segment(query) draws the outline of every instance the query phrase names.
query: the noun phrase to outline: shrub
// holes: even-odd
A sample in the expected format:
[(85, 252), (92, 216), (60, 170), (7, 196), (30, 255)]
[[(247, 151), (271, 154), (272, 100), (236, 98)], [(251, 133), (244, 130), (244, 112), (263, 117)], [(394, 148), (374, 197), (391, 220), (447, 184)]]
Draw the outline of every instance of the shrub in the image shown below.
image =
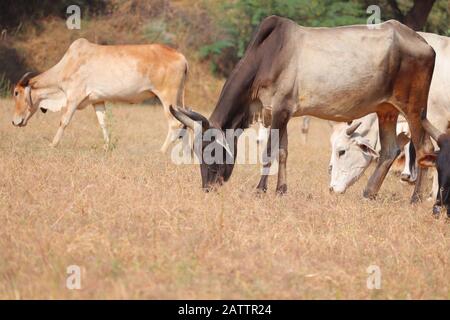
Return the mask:
[(5, 73), (2, 73), (0, 76), (0, 97), (4, 98), (10, 96), (11, 92), (11, 83), (9, 79), (7, 77)]
[(318, 0), (314, 1), (304, 0), (237, 0), (237, 1), (219, 6), (217, 10), (221, 18), (218, 22), (222, 30), (222, 35), (217, 41), (203, 46), (200, 50), (200, 55), (204, 58), (208, 58), (212, 60), (214, 70), (219, 73), (227, 76), (231, 70), (233, 65), (242, 57), (253, 33), (262, 20), (266, 17), (272, 15), (277, 15), (289, 18), (304, 26), (333, 26), (363, 23), (367, 20), (365, 10), (359, 1), (350, 1)]

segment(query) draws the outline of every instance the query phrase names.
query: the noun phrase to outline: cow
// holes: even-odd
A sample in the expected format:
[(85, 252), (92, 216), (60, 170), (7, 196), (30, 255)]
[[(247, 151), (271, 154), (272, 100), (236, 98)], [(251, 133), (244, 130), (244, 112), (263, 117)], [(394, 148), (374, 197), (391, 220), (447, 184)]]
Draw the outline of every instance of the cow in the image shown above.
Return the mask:
[(444, 131), (441, 131), (432, 124), (427, 118), (425, 112), (422, 113), (422, 124), (426, 131), (437, 143), (439, 150), (433, 154), (428, 154), (418, 160), (418, 165), (429, 167), (436, 167), (438, 178), (438, 186), (435, 203), (433, 207), (433, 213), (436, 217), (440, 215), (442, 207), (446, 207), (447, 218), (448, 216), (450, 219), (450, 165), (449, 167), (450, 159), (450, 134)]
[(61, 140), (64, 130), (70, 122), (74, 113), (78, 109), (82, 109), (89, 105), (93, 106), (103, 133), (105, 143), (109, 144), (109, 137), (105, 123), (105, 102), (137, 103), (156, 96), (162, 103), (168, 123), (168, 133), (165, 141), (161, 148), (161, 152), (165, 152), (169, 146), (178, 136), (178, 130), (181, 124), (169, 113), (169, 105), (175, 105), (184, 108), (184, 90), (188, 67), (187, 60), (182, 54), (171, 48), (159, 44), (137, 45), (100, 45), (92, 43), (85, 39), (78, 39), (72, 43), (62, 58), (56, 65), (44, 72), (37, 75), (26, 73), (15, 86), (14, 91), (15, 109), (12, 122), (14, 126), (22, 127), (27, 125), (28, 121), (39, 108), (44, 112), (48, 110), (55, 111), (64, 110), (59, 127), (51, 144), (54, 148)]
[[(427, 107), (428, 94), (435, 62), (435, 51), (417, 33), (400, 23), (392, 20), (370, 27), (365, 25), (330, 28), (309, 28), (300, 26), (288, 19), (276, 16), (270, 16), (262, 21), (243, 57), (233, 70), (225, 83), (216, 106), (209, 119), (198, 113), (170, 107), (172, 114), (190, 129), (199, 128), (194, 124), (201, 123), (202, 133), (212, 129), (217, 132), (211, 140), (201, 138), (201, 146), (194, 151), (199, 156), (203, 189), (209, 190), (228, 180), (233, 170), (236, 155), (238, 134), (230, 137), (228, 131), (248, 128), (253, 117), (252, 111), (256, 103), (271, 114), (270, 134), (263, 163), (264, 169), (269, 169), (276, 154), (279, 166), (276, 193), (283, 194), (287, 191), (286, 168), (288, 149), (287, 124), (292, 117), (308, 115), (335, 121), (350, 121), (376, 111), (379, 120), (381, 149), (379, 162), (363, 194), (367, 198), (375, 197), (392, 163), (400, 151), (397, 143), (395, 129), (399, 113), (404, 114), (411, 129), (411, 139), (417, 147), (418, 159), (432, 153), (433, 147), (421, 124), (421, 110)], [(267, 189), (268, 170), (263, 170), (257, 190), (264, 193)], [(215, 161), (203, 161), (204, 155), (212, 149), (222, 151), (215, 153)], [(417, 182), (412, 201), (419, 201), (421, 183)], [(272, 145), (272, 132), (278, 132), (279, 142)]]
[[(331, 166), (331, 173), (330, 190), (339, 193), (343, 193), (352, 183), (356, 182), (362, 173), (376, 157), (367, 156), (366, 152), (358, 147), (358, 141), (362, 139), (366, 139), (368, 148), (376, 149), (378, 140), (378, 128), (375, 115), (369, 115), (353, 122), (355, 126), (360, 122), (360, 128), (368, 128), (365, 130), (357, 130), (353, 131), (348, 127), (347, 131), (352, 133), (347, 135), (344, 131), (336, 129), (332, 136), (332, 148), (330, 164)], [(444, 132), (449, 128), (450, 118), (450, 96), (447, 91), (450, 86), (450, 79), (447, 74), (450, 74), (450, 38), (433, 34), (418, 32), (434, 49), (436, 53), (436, 65), (430, 88), (428, 104), (427, 118), (440, 132)], [(415, 153), (413, 144), (407, 143), (405, 147), (405, 165), (401, 177), (403, 181), (414, 182), (416, 178)], [(433, 186), (431, 194), (433, 198), (437, 198), (439, 189), (437, 171), (433, 170)], [(401, 123), (402, 128), (396, 132), (407, 131), (407, 124)]]
[[(329, 164), (330, 182), (329, 191), (337, 193), (343, 193), (359, 179), (372, 162), (379, 158), (380, 144), (377, 115), (373, 113), (346, 124), (335, 125), (330, 138), (330, 142), (332, 151)], [(403, 126), (405, 125), (400, 116), (397, 125), (397, 143), (401, 149), (407, 150), (409, 144), (408, 127)], [(408, 175), (408, 178), (412, 175), (406, 171), (409, 167), (405, 165), (401, 176)], [(405, 156), (408, 157), (409, 153), (405, 151)]]

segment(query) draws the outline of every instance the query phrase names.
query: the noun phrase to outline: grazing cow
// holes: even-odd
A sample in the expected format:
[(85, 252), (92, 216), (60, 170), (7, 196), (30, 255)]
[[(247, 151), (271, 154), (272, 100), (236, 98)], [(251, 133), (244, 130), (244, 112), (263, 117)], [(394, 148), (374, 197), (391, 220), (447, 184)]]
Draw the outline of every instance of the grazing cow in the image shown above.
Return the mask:
[[(330, 158), (329, 170), (330, 176), (330, 191), (338, 193), (343, 193), (353, 184), (358, 180), (373, 161), (379, 158), (380, 144), (377, 114), (371, 114), (343, 125), (335, 126), (330, 139), (332, 150)], [(397, 126), (397, 143), (401, 149), (406, 149), (405, 145), (409, 143), (409, 139), (406, 135), (408, 131), (400, 117)]]
[[(195, 112), (188, 112), (175, 108), (169, 108), (174, 116), (189, 128), (194, 128), (195, 122), (201, 122), (203, 131), (213, 128), (221, 133), (211, 143), (202, 139), (201, 151), (195, 150), (200, 162), (203, 188), (208, 189), (230, 178), (234, 165), (234, 161), (227, 161), (230, 155), (237, 157), (237, 136), (229, 137), (225, 132), (249, 127), (252, 117), (250, 105), (259, 104), (260, 108), (269, 111), (271, 115), (271, 132), (279, 132), (279, 141), (273, 149), (270, 134), (266, 150), (265, 169), (269, 169), (274, 156), (278, 155), (279, 171), (276, 191), (281, 194), (287, 192), (286, 173), (286, 162), (288, 155), (287, 123), (291, 117), (308, 115), (335, 121), (349, 121), (373, 112), (377, 113), (379, 121), (381, 150), (378, 165), (364, 192), (365, 197), (375, 197), (392, 163), (400, 152), (396, 137), (396, 125), (399, 112), (404, 114), (411, 129), (411, 137), (417, 147), (418, 158), (432, 152), (433, 147), (421, 124), (420, 114), (422, 108), (426, 108), (429, 88), (433, 72), (435, 57), (434, 50), (415, 32), (397, 21), (387, 21), (370, 30), (367, 26), (350, 26), (334, 28), (308, 28), (299, 26), (291, 20), (271, 15), (263, 21), (241, 60), (234, 69), (223, 88), (218, 102), (209, 119)], [(210, 144), (217, 150), (217, 159), (221, 155), (225, 158), (212, 161), (203, 161), (204, 154), (211, 149)], [(264, 169), (257, 190), (267, 191), (268, 171)], [(412, 200), (418, 200), (420, 182), (418, 183)]]
[(105, 124), (105, 101), (128, 103), (137, 103), (149, 98), (157, 96), (163, 105), (169, 126), (168, 134), (161, 149), (164, 153), (172, 141), (176, 139), (180, 123), (169, 113), (169, 104), (184, 108), (184, 89), (188, 66), (185, 57), (175, 50), (159, 44), (141, 45), (99, 45), (91, 43), (85, 39), (79, 39), (73, 42), (60, 61), (54, 67), (34, 77), (29, 73), (25, 74), (14, 88), (15, 110), (12, 122), (14, 126), (25, 126), (30, 118), (39, 108), (44, 112), (48, 110), (55, 111), (64, 110), (59, 128), (50, 146), (56, 146), (59, 142), (76, 109), (82, 109), (91, 104), (94, 108), (103, 133), (106, 145), (109, 139)]
[[(356, 182), (359, 177), (362, 173), (369, 165), (373, 157), (368, 157), (365, 151), (357, 147), (357, 141), (363, 139), (368, 139), (368, 145), (373, 149), (376, 147), (378, 139), (378, 128), (375, 122), (376, 115), (370, 115), (353, 122), (356, 123), (361, 123), (360, 129), (368, 127), (366, 131), (358, 129), (354, 134), (346, 135), (344, 131), (340, 130), (335, 130), (332, 135), (331, 174), (330, 190), (340, 193), (344, 192), (352, 183)], [(430, 89), (429, 95), (427, 117), (432, 124), (441, 132), (445, 132), (449, 126), (450, 118), (450, 96), (447, 91), (450, 85), (450, 38), (422, 32), (418, 33), (433, 47), (436, 53), (436, 65)], [(401, 175), (402, 180), (412, 182), (416, 181), (416, 175), (415, 154), (413, 145), (408, 143), (405, 148), (405, 163), (404, 170)], [(438, 191), (438, 182), (437, 171), (433, 170), (433, 182), (432, 197), (436, 198)], [(407, 124), (400, 123), (401, 128), (397, 127), (397, 132), (407, 132)]]

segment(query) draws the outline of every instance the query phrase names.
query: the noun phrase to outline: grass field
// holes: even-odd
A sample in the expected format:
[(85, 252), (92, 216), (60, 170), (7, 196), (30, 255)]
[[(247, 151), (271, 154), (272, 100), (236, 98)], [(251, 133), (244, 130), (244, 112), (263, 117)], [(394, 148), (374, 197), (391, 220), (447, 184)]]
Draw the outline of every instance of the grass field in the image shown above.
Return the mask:
[[(275, 177), (269, 180), (269, 192), (261, 197), (254, 193), (259, 173), (258, 165), (238, 165), (230, 181), (216, 193), (206, 194), (201, 190), (199, 168), (193, 165), (176, 165), (158, 151), (166, 135), (166, 123), (160, 106), (108, 106), (113, 148), (110, 152), (103, 151), (101, 131), (91, 108), (76, 113), (59, 147), (55, 150), (47, 147), (59, 124), (59, 114), (36, 114), (24, 129), (11, 126), (12, 102), (4, 99), (0, 103), (0, 299), (148, 298), (231, 298), (258, 299), (263, 298), (312, 299), (450, 298), (450, 228), (444, 217), (436, 221), (431, 215), (431, 202), (426, 202), (414, 207), (408, 204), (412, 186), (401, 184), (395, 175), (389, 175), (382, 188), (378, 200), (368, 201), (362, 199), (362, 190), (372, 169), (344, 195), (336, 196), (328, 192), (329, 127), (320, 120), (312, 120), (308, 145), (303, 146), (300, 141), (300, 121), (295, 119), (289, 124), (290, 140), (288, 166), (288, 194), (281, 197), (275, 195)], [(67, 268), (76, 264), (82, 269), (81, 290), (66, 289)], [(382, 273), (381, 290), (369, 290), (366, 285), (367, 267), (378, 265)]]

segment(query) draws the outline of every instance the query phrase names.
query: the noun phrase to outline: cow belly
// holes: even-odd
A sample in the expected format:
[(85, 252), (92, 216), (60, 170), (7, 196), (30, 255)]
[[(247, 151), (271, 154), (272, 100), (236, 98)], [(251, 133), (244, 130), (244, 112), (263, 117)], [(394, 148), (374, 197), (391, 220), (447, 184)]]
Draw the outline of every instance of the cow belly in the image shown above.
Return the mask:
[(109, 100), (115, 102), (127, 103), (136, 104), (134, 103), (139, 103), (145, 100), (150, 99), (155, 97), (155, 94), (150, 91), (146, 91), (135, 95), (113, 97)]
[(299, 53), (297, 66), (298, 92), (298, 101), (300, 113), (321, 117), (331, 120), (346, 120), (361, 117), (375, 110), (376, 106), (386, 98), (388, 90), (387, 86), (390, 82), (389, 75), (389, 43), (381, 46), (361, 45), (357, 38), (340, 42), (333, 41), (324, 42), (324, 46), (317, 46), (317, 39), (306, 39)]
[(338, 80), (333, 74), (326, 73), (322, 76), (313, 76), (311, 80), (306, 79), (300, 82), (298, 99), (299, 111), (304, 114), (323, 117), (329, 120), (342, 120), (358, 118), (376, 110), (377, 105), (384, 101), (386, 97), (385, 90), (382, 84), (382, 77), (375, 73), (371, 75), (361, 74), (351, 79), (351, 75), (343, 75), (342, 80)]
[(357, 97), (353, 100), (347, 99), (343, 101), (325, 100), (316, 102), (312, 101), (308, 104), (304, 103), (304, 97), (299, 97), (299, 107), (293, 116), (303, 116), (308, 115), (331, 121), (350, 121), (357, 118), (360, 118), (370, 113), (376, 112), (376, 109), (380, 102), (366, 101)]
[(155, 97), (155, 94), (149, 89), (145, 90), (145, 89), (138, 90), (133, 88), (122, 88), (124, 87), (113, 90), (96, 90), (89, 95), (91, 101), (105, 101), (125, 103), (138, 103), (151, 98)]

